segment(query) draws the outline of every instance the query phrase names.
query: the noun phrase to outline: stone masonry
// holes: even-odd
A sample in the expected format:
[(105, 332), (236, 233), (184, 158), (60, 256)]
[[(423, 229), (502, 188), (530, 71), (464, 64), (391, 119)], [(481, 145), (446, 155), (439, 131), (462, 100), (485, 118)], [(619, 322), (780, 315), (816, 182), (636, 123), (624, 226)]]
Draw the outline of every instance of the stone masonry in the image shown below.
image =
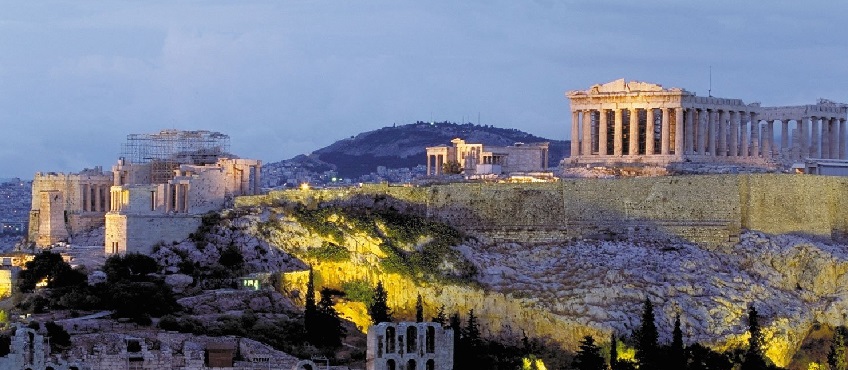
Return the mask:
[(453, 329), (443, 328), (440, 324), (429, 322), (407, 322), (393, 323), (384, 322), (369, 327), (367, 337), (366, 370), (432, 370), (453, 369)]

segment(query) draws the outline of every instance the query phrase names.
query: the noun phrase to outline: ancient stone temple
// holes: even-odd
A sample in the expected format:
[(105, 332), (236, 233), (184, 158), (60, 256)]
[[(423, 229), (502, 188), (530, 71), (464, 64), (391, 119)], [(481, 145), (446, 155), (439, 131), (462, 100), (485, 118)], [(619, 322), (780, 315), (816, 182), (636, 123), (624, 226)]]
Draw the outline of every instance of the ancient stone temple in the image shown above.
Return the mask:
[(548, 157), (549, 143), (516, 143), (511, 146), (496, 147), (475, 143), (467, 143), (459, 137), (451, 140), (451, 146), (442, 145), (426, 148), (427, 156), (427, 176), (443, 175), (446, 164), (456, 163), (464, 175), (468, 176), (492, 174), (496, 175), (516, 173), (543, 172), (548, 170)]
[(604, 84), (594, 85), (589, 90), (568, 91), (572, 115), (570, 164), (617, 164), (638, 163), (654, 165), (666, 165), (677, 162), (696, 162), (741, 164), (768, 167), (778, 167), (806, 157), (845, 159), (845, 122), (848, 117), (848, 105), (821, 99), (817, 104), (785, 107), (763, 107), (758, 103), (745, 104), (742, 100), (708, 96), (704, 97), (680, 88), (665, 88), (657, 84), (620, 79)]

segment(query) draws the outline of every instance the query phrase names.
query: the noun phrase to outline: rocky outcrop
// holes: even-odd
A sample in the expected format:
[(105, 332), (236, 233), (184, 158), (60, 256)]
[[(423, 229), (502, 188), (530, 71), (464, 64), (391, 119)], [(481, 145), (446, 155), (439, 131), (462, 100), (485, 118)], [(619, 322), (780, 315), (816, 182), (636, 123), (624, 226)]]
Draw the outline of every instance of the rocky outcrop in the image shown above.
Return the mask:
[(249, 310), (259, 313), (289, 313), (297, 310), (291, 301), (278, 292), (268, 291), (236, 290), (216, 290), (207, 291), (200, 295), (179, 299), (178, 303), (187, 310), (188, 314), (201, 315), (223, 314), (233, 312)]

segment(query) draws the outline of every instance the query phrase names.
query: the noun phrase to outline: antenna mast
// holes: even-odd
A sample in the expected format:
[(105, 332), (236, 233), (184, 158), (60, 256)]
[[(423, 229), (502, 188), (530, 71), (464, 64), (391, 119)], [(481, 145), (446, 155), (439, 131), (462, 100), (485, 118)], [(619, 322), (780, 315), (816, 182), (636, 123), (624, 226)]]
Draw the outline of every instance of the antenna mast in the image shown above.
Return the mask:
[(712, 97), (711, 92), (711, 87), (712, 81), (711, 76), (711, 66), (709, 66), (709, 83), (708, 96), (711, 97)]

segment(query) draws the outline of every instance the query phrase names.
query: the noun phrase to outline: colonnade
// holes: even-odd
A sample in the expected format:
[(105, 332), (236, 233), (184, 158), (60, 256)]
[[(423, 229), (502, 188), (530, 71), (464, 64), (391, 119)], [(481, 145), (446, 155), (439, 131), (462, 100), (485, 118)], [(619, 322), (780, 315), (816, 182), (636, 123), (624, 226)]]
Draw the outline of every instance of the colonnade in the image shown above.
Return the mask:
[(87, 184), (80, 184), (81, 190), (81, 196), (80, 200), (83, 212), (106, 212), (109, 210), (105, 207), (110, 203), (110, 194), (109, 189), (111, 185), (105, 184)]
[(187, 180), (171, 183), (171, 182), (164, 184), (165, 188), (165, 197), (164, 201), (166, 213), (172, 212), (175, 213), (188, 213), (190, 209), (189, 204), (189, 198), (190, 182)]
[[(781, 120), (761, 120), (757, 111), (740, 110), (706, 107), (669, 108), (633, 107), (624, 109), (578, 109), (572, 111), (572, 137), (571, 156), (643, 156), (672, 155), (678, 157), (710, 156), (715, 157), (770, 158), (781, 156), (793, 159), (811, 158), (846, 159), (846, 119), (833, 117), (805, 117)], [(794, 131), (789, 130), (789, 120), (795, 121)]]
[(426, 172), (428, 176), (435, 175), (441, 175), (443, 166), (446, 160), (447, 153), (442, 153), (438, 154), (427, 154), (427, 167)]
[(683, 121), (683, 110), (679, 108), (632, 107), (625, 109), (589, 109), (572, 111), (572, 140), (571, 157), (594, 155), (675, 155), (683, 152), (683, 143), (682, 136), (678, 134), (680, 125), (678, 123)]

